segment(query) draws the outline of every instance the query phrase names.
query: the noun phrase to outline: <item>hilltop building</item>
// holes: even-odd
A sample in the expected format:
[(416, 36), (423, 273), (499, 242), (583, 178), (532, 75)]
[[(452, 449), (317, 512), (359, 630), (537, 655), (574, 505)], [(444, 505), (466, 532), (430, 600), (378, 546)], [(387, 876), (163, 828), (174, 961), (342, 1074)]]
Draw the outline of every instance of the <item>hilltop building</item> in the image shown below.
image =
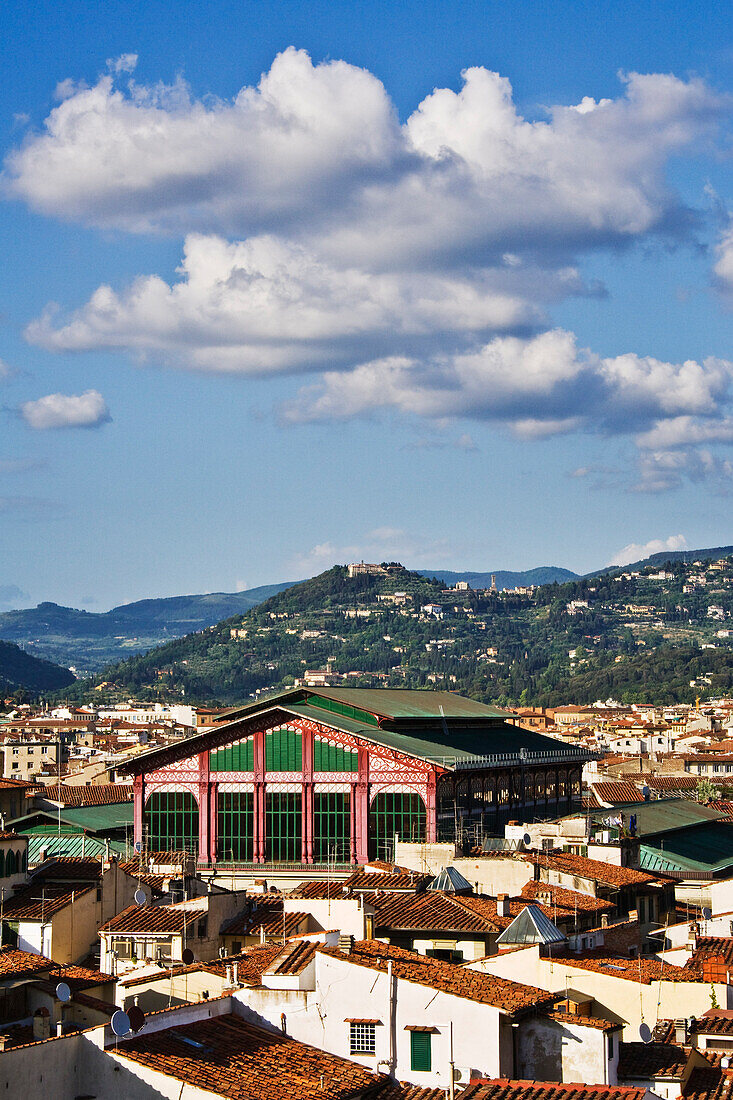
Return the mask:
[(217, 724), (181, 742), (149, 750), (124, 763), (118, 770), (133, 777), (135, 842), (146, 850), (185, 850), (197, 853), (200, 866), (266, 864), (308, 865), (330, 863), (345, 866), (390, 855), (395, 837), (424, 843), (447, 839), (470, 843), (501, 829), (509, 819), (555, 816), (580, 805), (582, 765), (594, 754), (509, 724), (503, 711), (448, 692), (368, 689), (310, 689), (302, 687), (233, 709)]

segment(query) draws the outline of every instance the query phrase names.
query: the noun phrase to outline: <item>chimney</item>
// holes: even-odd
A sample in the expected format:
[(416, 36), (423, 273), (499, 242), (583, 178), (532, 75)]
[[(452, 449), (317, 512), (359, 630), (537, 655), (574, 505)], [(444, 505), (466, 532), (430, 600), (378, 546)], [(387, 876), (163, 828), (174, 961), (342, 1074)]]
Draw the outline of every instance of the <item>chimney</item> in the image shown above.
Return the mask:
[(231, 988), (232, 982), (232, 968), (229, 964), (226, 967), (226, 978), (227, 986)]
[(608, 915), (609, 914), (605, 913), (601, 915), (601, 928), (608, 928)]
[(354, 936), (342, 934), (339, 937), (338, 946), (341, 953), (345, 955), (350, 955), (353, 949), (354, 943)]
[(0, 1036), (0, 1052), (6, 1050), (11, 1039), (10, 1035), (4, 1034)]
[(236, 961), (233, 965), (232, 975), (233, 979), (233, 984), (238, 986), (238, 964)]
[(679, 1045), (685, 1045), (688, 1040), (688, 1024), (686, 1018), (679, 1018), (675, 1020), (675, 1043)]
[(44, 1008), (38, 1008), (34, 1014), (32, 1022), (33, 1030), (33, 1037), (36, 1041), (46, 1039), (50, 1037), (50, 1017), (48, 1009)]
[(497, 897), (497, 916), (502, 917), (510, 917), (510, 912), (509, 899), (507, 894), (499, 894)]

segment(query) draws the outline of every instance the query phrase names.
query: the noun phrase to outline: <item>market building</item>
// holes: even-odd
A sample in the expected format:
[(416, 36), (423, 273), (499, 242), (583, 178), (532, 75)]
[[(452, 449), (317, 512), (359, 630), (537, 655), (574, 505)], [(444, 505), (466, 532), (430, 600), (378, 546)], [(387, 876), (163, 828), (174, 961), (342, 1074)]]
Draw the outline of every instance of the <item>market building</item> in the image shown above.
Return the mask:
[(318, 689), (298, 688), (231, 710), (218, 723), (182, 741), (144, 752), (122, 765), (119, 772), (133, 776), (135, 841), (143, 851), (188, 851), (197, 853), (199, 866), (238, 865), (351, 865), (391, 856), (394, 838), (428, 843), (445, 838), (469, 846), (498, 831), (511, 819), (532, 820), (570, 812), (580, 805), (582, 766), (593, 754), (510, 724), (501, 710), (448, 692), (377, 689)]

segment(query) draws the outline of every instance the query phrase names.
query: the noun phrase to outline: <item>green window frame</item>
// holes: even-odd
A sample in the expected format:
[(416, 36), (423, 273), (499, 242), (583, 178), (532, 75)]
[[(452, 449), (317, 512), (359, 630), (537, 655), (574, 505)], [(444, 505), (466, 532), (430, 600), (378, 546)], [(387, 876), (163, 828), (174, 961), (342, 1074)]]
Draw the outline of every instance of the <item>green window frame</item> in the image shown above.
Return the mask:
[(412, 1030), (410, 1036), (411, 1070), (418, 1072), (430, 1072), (432, 1067), (432, 1034), (429, 1032)]
[(267, 772), (302, 772), (302, 734), (298, 731), (284, 728), (267, 731), (265, 738), (265, 768)]
[(217, 799), (217, 842), (216, 847), (217, 859), (222, 862), (252, 862), (253, 856), (254, 796), (252, 791), (226, 792), (219, 791)]
[(148, 848), (153, 851), (184, 851), (198, 854), (199, 826), (199, 807), (193, 795), (188, 792), (161, 791), (153, 793), (147, 801), (145, 812), (145, 822)]
[(209, 757), (209, 763), (210, 771), (217, 772), (254, 772), (254, 738), (250, 737), (244, 740), (227, 745), (215, 750), (210, 750)]
[(281, 792), (266, 793), (265, 808), (265, 844), (266, 858), (268, 862), (301, 862), (302, 854), (302, 793)]
[(392, 859), (392, 847), (395, 833), (404, 841), (424, 842), (426, 837), (426, 812), (424, 800), (416, 793), (379, 792), (375, 797), (370, 808), (369, 833), (370, 858)]
[(358, 752), (316, 737), (314, 741), (314, 772), (343, 772), (354, 773), (358, 772)]
[(315, 792), (313, 798), (313, 860), (318, 863), (336, 862), (341, 863), (348, 863), (350, 859), (350, 795), (346, 793), (331, 793)]

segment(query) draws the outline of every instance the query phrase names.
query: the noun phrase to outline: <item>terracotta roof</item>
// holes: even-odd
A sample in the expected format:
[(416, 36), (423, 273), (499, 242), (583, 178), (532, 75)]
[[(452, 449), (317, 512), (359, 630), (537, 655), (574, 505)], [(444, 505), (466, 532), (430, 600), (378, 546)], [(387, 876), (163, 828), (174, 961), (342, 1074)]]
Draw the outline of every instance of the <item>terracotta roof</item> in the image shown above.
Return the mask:
[(705, 937), (697, 937), (693, 953), (691, 957), (685, 965), (686, 969), (693, 970), (698, 970), (707, 959), (721, 960), (725, 966), (733, 968), (733, 937), (720, 937), (709, 936)]
[(694, 1033), (706, 1035), (721, 1035), (728, 1036), (733, 1035), (733, 1010), (710, 1009), (693, 1022), (692, 1029)]
[(75, 965), (58, 966), (50, 977), (62, 979), (68, 984), (73, 991), (77, 991), (116, 981), (114, 975), (108, 974), (93, 968)]
[(256, 935), (263, 929), (265, 937), (277, 936), (286, 938), (302, 930), (309, 920), (309, 914), (305, 912), (288, 912), (283, 915), (284, 907), (282, 897), (270, 897), (263, 895), (261, 901), (257, 901), (254, 907), (246, 909), (222, 926), (220, 934), (225, 936)]
[(711, 1063), (709, 1068), (702, 1066), (696, 1066), (692, 1071), (682, 1093), (687, 1100), (728, 1100), (733, 1092), (733, 1069), (723, 1069), (720, 1064), (720, 1059), (707, 1055), (705, 1059)]
[(698, 782), (698, 778), (692, 775), (685, 773), (681, 773), (677, 775), (659, 776), (648, 775), (643, 777), (643, 783), (653, 790), (669, 791), (682, 790), (686, 791), (696, 789)]
[(643, 797), (633, 782), (604, 782), (593, 783), (593, 790), (599, 800), (609, 804), (624, 803), (644, 803)]
[(564, 852), (551, 851), (528, 857), (533, 862), (539, 864), (541, 869), (547, 868), (579, 877), (584, 877), (617, 888), (629, 885), (643, 885), (659, 881), (660, 877), (630, 868), (595, 860), (582, 856)]
[[(315, 958), (317, 945), (313, 942), (305, 940), (299, 940), (287, 945), (267, 968), (266, 972), (270, 974), (287, 975), (297, 975), (302, 973), (305, 969)], [(239, 975), (239, 963), (238, 965), (238, 977)]]
[(598, 1030), (609, 1031), (613, 1031), (622, 1029), (624, 1025), (620, 1023), (613, 1022), (599, 1017), (587, 1016), (558, 1011), (547, 1012), (548, 1017), (560, 1023), (573, 1026), (587, 1027)]
[(287, 893), (289, 898), (304, 899), (332, 899), (347, 897), (346, 881), (310, 880), (302, 883)]
[(655, 958), (633, 958), (605, 953), (602, 948), (600, 951), (589, 951), (580, 955), (575, 954), (553, 959), (556, 965), (560, 962), (565, 965), (604, 974), (610, 977), (620, 978), (647, 985), (660, 980), (672, 982), (698, 982), (702, 980), (696, 972)]
[(197, 909), (186, 909), (176, 906), (138, 906), (133, 904), (100, 927), (99, 931), (117, 935), (131, 933), (148, 933), (175, 934), (179, 933), (202, 917), (207, 912), (204, 905)]
[(681, 1079), (687, 1064), (689, 1053), (684, 1047), (669, 1042), (621, 1042), (619, 1052), (618, 1075), (623, 1079), (644, 1080), (659, 1077)]
[(289, 1100), (295, 1096), (303, 1100), (335, 1100), (359, 1095), (376, 1082), (373, 1071), (356, 1063), (322, 1051), (290, 1038), (259, 1028), (232, 1015), (223, 1015), (144, 1035), (118, 1045), (117, 1055), (203, 1090), (235, 1100)]
[(154, 892), (162, 896), (166, 891), (166, 885), (172, 876), (169, 874), (166, 875), (149, 873), (144, 870), (141, 871), (138, 860), (122, 861), (119, 866), (124, 873), (146, 885)]
[(341, 885), (351, 892), (390, 891), (404, 891), (415, 892), (424, 888), (432, 879), (433, 875), (416, 872), (388, 873), (380, 872), (358, 871), (352, 875)]
[(96, 887), (92, 885), (86, 885), (82, 883), (80, 887), (74, 889), (67, 886), (44, 885), (33, 883), (4, 902), (4, 919), (15, 921), (39, 921), (46, 920), (53, 914), (69, 905)]
[(30, 885), (35, 885), (43, 881), (67, 880), (84, 881), (98, 880), (102, 876), (103, 868), (100, 859), (95, 859), (76, 857), (59, 856), (47, 859), (34, 870)]
[(401, 894), (375, 898), (375, 928), (424, 930), (431, 929), (472, 932), (484, 935), (499, 931), (502, 925), (496, 921), (496, 905), (491, 899), (458, 897), (433, 891), (423, 894)]
[(51, 960), (41, 955), (27, 952), (16, 948), (4, 947), (0, 949), (0, 977), (5, 977), (9, 975), (30, 974), (53, 970), (56, 964)]
[(592, 895), (551, 884), (531, 880), (523, 887), (521, 893), (522, 897), (537, 904), (538, 897), (550, 893), (551, 903), (540, 906), (545, 914), (554, 920), (554, 913), (556, 908), (558, 917), (563, 916), (574, 915), (575, 911), (586, 913), (600, 913), (609, 912), (615, 908), (612, 903)]
[(175, 976), (186, 973), (207, 972), (222, 978), (226, 976), (227, 967), (231, 967), (236, 962), (238, 966), (238, 982), (260, 984), (261, 974), (283, 953), (282, 943), (252, 946), (241, 953), (208, 962), (195, 962), (189, 965), (180, 965), (141, 975), (133, 974), (124, 976), (120, 982), (125, 988)]
[(725, 800), (716, 800), (709, 803), (710, 808), (715, 809), (725, 814), (729, 817), (733, 818), (733, 802)]
[(386, 972), (388, 961), (392, 961), (395, 977), (480, 1003), (489, 1004), (512, 1013), (539, 1006), (551, 1008), (558, 996), (540, 989), (423, 956), (404, 949), (373, 940), (356, 942), (348, 955), (343, 954), (338, 948), (319, 945), (318, 951), (347, 962)]
[(620, 1086), (613, 1086), (544, 1082), (517, 1080), (494, 1079), (471, 1082), (461, 1094), (461, 1100), (643, 1100), (646, 1090), (642, 1088), (635, 1088)]
[(60, 802), (66, 807), (77, 807), (97, 805), (114, 804), (132, 801), (132, 784), (107, 783), (103, 784), (80, 785), (74, 786), (65, 784), (44, 786), (27, 793), (26, 797), (32, 798), (41, 797), (56, 802)]

